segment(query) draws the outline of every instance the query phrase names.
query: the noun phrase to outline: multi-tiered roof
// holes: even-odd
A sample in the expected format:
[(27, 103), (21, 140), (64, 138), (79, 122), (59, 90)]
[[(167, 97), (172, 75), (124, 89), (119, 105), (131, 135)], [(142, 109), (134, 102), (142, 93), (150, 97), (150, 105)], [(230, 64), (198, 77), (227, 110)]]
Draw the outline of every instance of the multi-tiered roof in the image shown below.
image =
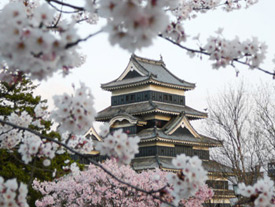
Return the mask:
[[(215, 139), (203, 135), (197, 132), (192, 126), (189, 121), (206, 118), (207, 114), (187, 106), (185, 100), (185, 92), (195, 88), (195, 84), (180, 79), (171, 73), (166, 67), (162, 59), (157, 61), (139, 57), (133, 54), (126, 68), (122, 74), (115, 80), (100, 86), (105, 90), (112, 92), (111, 105), (97, 114), (96, 121), (110, 122), (111, 130), (122, 129), (131, 136), (139, 136), (141, 139), (139, 149), (139, 153), (132, 162), (132, 167), (136, 170), (152, 169), (158, 167), (164, 170), (171, 171), (175, 171), (170, 161), (178, 154), (184, 153), (190, 156), (197, 155), (203, 160), (203, 166), (213, 178), (211, 182), (215, 185), (216, 176), (223, 172), (231, 173), (231, 170), (209, 159), (209, 148), (214, 147), (221, 146), (221, 143)], [(226, 180), (220, 180), (218, 184), (227, 184)]]
[[(124, 121), (128, 128), (131, 126), (136, 127), (143, 126), (135, 130), (141, 138), (141, 143), (146, 142), (159, 141), (169, 143), (178, 143), (190, 145), (212, 147), (219, 146), (221, 143), (214, 139), (199, 134), (190, 124), (190, 120), (206, 118), (207, 114), (194, 109), (185, 104), (185, 92), (195, 88), (195, 84), (180, 79), (171, 73), (166, 67), (163, 60), (151, 60), (132, 55), (129, 64), (121, 75), (115, 80), (105, 84), (102, 84), (102, 88), (112, 92), (112, 100), (111, 106), (99, 112), (96, 119), (99, 121), (109, 121), (113, 126), (116, 122), (120, 128), (119, 122)], [(155, 122), (152, 126), (152, 121)]]

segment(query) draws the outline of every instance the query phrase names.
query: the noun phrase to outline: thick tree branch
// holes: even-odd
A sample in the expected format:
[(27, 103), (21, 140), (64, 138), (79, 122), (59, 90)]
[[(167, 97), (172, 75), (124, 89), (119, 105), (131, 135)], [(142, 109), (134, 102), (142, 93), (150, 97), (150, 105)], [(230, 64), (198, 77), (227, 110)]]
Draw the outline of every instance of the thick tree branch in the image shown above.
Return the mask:
[(79, 11), (84, 11), (84, 8), (82, 7), (77, 6), (70, 4), (57, 0), (46, 0), (47, 3), (51, 4), (51, 2), (64, 6), (74, 9), (78, 10)]

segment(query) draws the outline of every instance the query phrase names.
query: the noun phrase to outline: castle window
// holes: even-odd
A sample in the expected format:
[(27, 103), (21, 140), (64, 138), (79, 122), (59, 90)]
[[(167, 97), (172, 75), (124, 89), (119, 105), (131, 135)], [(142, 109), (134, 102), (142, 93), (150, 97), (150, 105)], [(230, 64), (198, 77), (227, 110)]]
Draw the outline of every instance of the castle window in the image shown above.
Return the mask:
[(177, 104), (178, 102), (178, 97), (174, 95), (173, 98), (173, 103)]
[(162, 99), (162, 95), (160, 93), (159, 98), (160, 102)]
[(143, 101), (149, 100), (153, 100), (162, 102), (178, 104), (183, 105), (185, 104), (185, 98), (186, 97), (173, 94), (164, 93), (153, 91), (145, 91), (141, 92), (133, 93), (123, 95), (113, 96), (111, 102), (112, 105), (117, 105), (126, 104)]

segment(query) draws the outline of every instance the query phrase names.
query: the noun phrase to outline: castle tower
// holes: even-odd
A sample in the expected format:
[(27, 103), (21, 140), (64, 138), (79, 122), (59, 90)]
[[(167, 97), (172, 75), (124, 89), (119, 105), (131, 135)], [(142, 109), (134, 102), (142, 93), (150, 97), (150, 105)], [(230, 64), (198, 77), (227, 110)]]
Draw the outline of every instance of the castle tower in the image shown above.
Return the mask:
[(131, 164), (134, 169), (138, 171), (149, 169), (159, 168), (166, 171), (177, 171), (173, 167), (171, 161), (176, 155), (184, 153), (189, 156), (197, 155), (203, 162), (203, 166), (208, 172), (209, 179), (207, 183), (210, 187), (214, 188), (215, 194), (209, 206), (213, 206), (218, 203), (221, 206), (230, 206), (229, 199), (234, 197), (233, 192), (228, 190), (228, 182), (224, 175), (230, 175), (231, 169), (223, 166), (216, 162), (209, 159), (209, 149), (213, 147), (219, 147), (222, 143), (212, 138), (204, 136), (196, 131), (192, 126), (190, 121), (207, 118), (207, 114), (196, 110), (186, 105), (185, 98), (185, 92), (195, 88), (195, 84), (180, 79), (171, 73), (166, 67), (162, 59), (157, 61), (139, 57), (133, 54), (126, 68), (122, 74), (115, 80), (101, 85), (102, 89), (112, 92), (111, 102), (111, 106), (99, 112), (96, 118), (97, 121), (105, 122), (109, 122), (111, 130), (123, 129), (130, 136), (138, 136), (142, 139), (139, 144), (139, 152)]

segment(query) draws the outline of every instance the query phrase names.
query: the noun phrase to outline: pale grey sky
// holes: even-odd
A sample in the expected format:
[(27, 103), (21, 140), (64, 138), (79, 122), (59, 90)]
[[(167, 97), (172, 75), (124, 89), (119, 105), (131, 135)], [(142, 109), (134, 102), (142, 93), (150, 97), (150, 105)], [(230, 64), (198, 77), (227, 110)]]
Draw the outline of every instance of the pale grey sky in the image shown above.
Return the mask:
[[(199, 110), (207, 107), (206, 99), (208, 95), (214, 96), (217, 92), (222, 90), (228, 83), (235, 84), (243, 80), (250, 83), (251, 85), (260, 84), (260, 82), (274, 82), (271, 76), (255, 71), (251, 71), (244, 66), (236, 65), (240, 72), (239, 77), (236, 79), (235, 70), (230, 67), (218, 70), (213, 70), (210, 62), (206, 56), (201, 59), (196, 57), (192, 59), (187, 56), (185, 51), (170, 43), (164, 40), (158, 38), (154, 41), (154, 45), (136, 52), (137, 55), (152, 59), (158, 59), (162, 55), (168, 69), (180, 78), (190, 82), (196, 83), (197, 87), (192, 91), (186, 93), (187, 104)], [(44, 98), (48, 100), (50, 105), (52, 105), (52, 95), (57, 94), (61, 94), (65, 91), (71, 91), (71, 83), (78, 84), (80, 80), (85, 83), (91, 88), (96, 100), (95, 107), (97, 111), (101, 110), (110, 105), (110, 99), (111, 93), (103, 91), (100, 87), (100, 83), (105, 83), (115, 79), (121, 74), (126, 67), (131, 55), (130, 53), (117, 47), (110, 46), (107, 35), (104, 33), (90, 39), (80, 45), (82, 52), (87, 55), (87, 62), (80, 68), (76, 69), (68, 76), (64, 78), (60, 75), (56, 75), (48, 80), (41, 83), (36, 92)], [(242, 9), (234, 12), (214, 11), (210, 11), (205, 14), (199, 14), (197, 18), (186, 22), (184, 26), (186, 33), (194, 36), (200, 33), (202, 43), (209, 35), (215, 35), (215, 31), (220, 27), (224, 28), (223, 34), (225, 38), (232, 39), (238, 35), (242, 41), (255, 36), (268, 45), (268, 55), (263, 66), (264, 68), (272, 70), (275, 66), (272, 62), (275, 52), (275, 11), (275, 0), (260, 0), (259, 3), (247, 9)], [(84, 36), (95, 31), (96, 26), (84, 26), (84, 23), (81, 27), (80, 34)]]

